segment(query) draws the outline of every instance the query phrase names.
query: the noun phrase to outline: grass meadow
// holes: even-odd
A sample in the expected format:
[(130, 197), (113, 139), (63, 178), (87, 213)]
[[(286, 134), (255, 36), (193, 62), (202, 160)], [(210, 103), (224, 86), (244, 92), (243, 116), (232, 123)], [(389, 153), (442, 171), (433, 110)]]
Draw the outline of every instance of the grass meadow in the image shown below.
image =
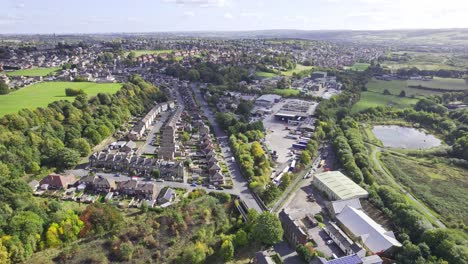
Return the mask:
[(290, 70), (286, 71), (282, 71), (281, 74), (285, 76), (292, 76), (294, 72), (295, 73), (297, 74), (297, 73), (308, 70), (311, 70), (315, 67), (311, 66), (306, 66), (301, 64), (297, 64), (295, 68), (295, 69)]
[(371, 107), (386, 106), (391, 106), (401, 108), (411, 107), (417, 103), (418, 99), (414, 98), (404, 97), (400, 97), (397, 95), (385, 95), (382, 93), (372, 92), (366, 91), (368, 92), (362, 92), (360, 100), (353, 106), (352, 111), (357, 112), (364, 110)]
[(276, 89), (275, 88), (274, 93), (280, 95), (284, 97), (297, 96), (300, 92), (299, 90), (295, 89)]
[(408, 188), (413, 194), (441, 216), (446, 222), (454, 222), (459, 219), (466, 223), (468, 222), (468, 211), (465, 210), (468, 206), (468, 193), (465, 188), (468, 183), (468, 171), (453, 165), (450, 165), (440, 160), (427, 158), (423, 159), (410, 157), (406, 155), (398, 155), (387, 153), (381, 155), (381, 159), (394, 178)]
[(41, 82), (20, 89), (5, 95), (0, 95), (0, 116), (7, 114), (15, 113), (20, 110), (26, 108), (30, 108), (45, 107), (52, 102), (60, 100), (67, 100), (71, 101), (75, 98), (65, 96), (65, 88), (83, 89), (88, 96), (94, 96), (101, 92), (109, 93), (111, 94), (115, 93), (120, 89), (122, 85), (118, 83), (106, 83), (102, 84), (86, 82)]
[(33, 77), (40, 76), (46, 76), (55, 72), (61, 68), (59, 67), (54, 67), (50, 68), (39, 68), (23, 69), (5, 73), (9, 76), (29, 76)]
[(371, 65), (368, 63), (355, 63), (355, 64), (349, 67), (347, 67), (347, 69), (355, 71), (364, 71)]
[[(385, 106), (393, 106), (399, 108), (411, 107), (417, 103), (417, 100), (426, 96), (435, 95), (441, 95), (444, 90), (460, 90), (458, 91), (468, 90), (468, 85), (463, 79), (445, 78), (435, 78), (429, 81), (407, 80), (396, 80), (388, 81), (373, 79), (366, 84), (367, 91), (361, 93), (361, 98), (353, 108), (353, 112), (357, 112), (370, 107)], [(399, 97), (400, 91), (405, 91), (407, 97)], [(419, 84), (426, 89), (421, 89), (408, 86), (418, 86)], [(383, 95), (384, 90), (388, 90), (391, 95)]]
[[(131, 52), (134, 52), (136, 57), (138, 57), (144, 55), (149, 55), (166, 53), (170, 53), (174, 51), (175, 50), (132, 50)], [(125, 55), (126, 57), (130, 52), (126, 52)]]

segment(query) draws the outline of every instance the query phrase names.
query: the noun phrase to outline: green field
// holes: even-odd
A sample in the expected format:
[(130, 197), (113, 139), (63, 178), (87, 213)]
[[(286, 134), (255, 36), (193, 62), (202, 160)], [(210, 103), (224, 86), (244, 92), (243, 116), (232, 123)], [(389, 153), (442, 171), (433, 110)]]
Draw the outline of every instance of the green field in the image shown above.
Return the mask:
[(6, 72), (7, 75), (10, 76), (33, 76), (31, 77), (40, 76), (46, 76), (50, 74), (55, 72), (61, 68), (59, 67), (53, 67), (51, 68), (35, 68), (18, 70), (10, 72)]
[(386, 152), (385, 155), (381, 155), (381, 159), (394, 178), (408, 188), (413, 194), (441, 216), (446, 222), (455, 222), (460, 219), (466, 224), (468, 221), (468, 211), (465, 210), (468, 206), (468, 193), (465, 188), (468, 184), (468, 170), (444, 163), (439, 158), (437, 162), (432, 159), (418, 159), (404, 155), (397, 155)]
[[(435, 94), (436, 95), (443, 93), (443, 91), (439, 91), (436, 89), (445, 90), (468, 90), (468, 84), (462, 79), (447, 78), (443, 78), (433, 77), (435, 78), (429, 81), (415, 80), (396, 80), (388, 81), (373, 79), (368, 82), (366, 86), (368, 90), (373, 92), (382, 93), (386, 88), (392, 95), (399, 95), (402, 90), (406, 91), (406, 96), (412, 96), (419, 97), (431, 95)], [(408, 86), (417, 86), (421, 84), (422, 88), (431, 88), (435, 90), (421, 89)]]
[(265, 77), (263, 78), (273, 77), (277, 76), (277, 74), (268, 72), (258, 71), (257, 70), (256, 75), (259, 77)]
[(367, 70), (367, 68), (371, 65), (368, 63), (355, 63), (355, 64), (349, 67), (346, 68), (354, 71), (363, 71)]
[(86, 82), (43, 82), (31, 85), (5, 95), (0, 95), (0, 116), (7, 114), (14, 113), (24, 108), (30, 108), (45, 107), (51, 102), (59, 100), (67, 100), (71, 101), (75, 98), (65, 96), (65, 88), (83, 89), (89, 97), (96, 95), (100, 92), (115, 93), (120, 89), (122, 85), (118, 83), (109, 83), (101, 84)]
[(387, 67), (393, 70), (396, 70), (402, 68), (410, 68), (415, 67), (421, 70), (437, 70), (441, 69), (452, 70), (464, 70), (468, 68), (468, 59), (458, 55), (459, 54), (443, 53), (421, 52), (399, 51), (401, 52), (393, 52), (387, 55), (390, 56), (400, 56), (408, 59), (405, 61), (398, 61), (386, 60), (380, 64), (384, 67)]
[(416, 86), (420, 85), (423, 87), (431, 88), (436, 89), (459, 90), (461, 91), (464, 90), (468, 90), (468, 84), (465, 80), (461, 79), (449, 78), (443, 78), (433, 77), (435, 78), (429, 81), (411, 80), (407, 80), (407, 85), (410, 86)]
[[(136, 57), (138, 57), (144, 55), (155, 54), (170, 53), (174, 51), (175, 50), (132, 50), (131, 52), (134, 52)], [(125, 55), (126, 57), (130, 52), (126, 52)]]
[(405, 97), (401, 97), (394, 95), (385, 95), (381, 93), (371, 92), (362, 92), (360, 100), (353, 106), (352, 111), (357, 112), (364, 110), (371, 107), (384, 106), (391, 106), (399, 108), (411, 107), (417, 103), (418, 99), (414, 98)]
[(276, 89), (275, 88), (274, 93), (285, 97), (294, 96), (298, 95), (300, 92), (299, 90), (295, 89)]
[(282, 71), (281, 74), (287, 76), (292, 76), (294, 72), (295, 73), (297, 74), (298, 73), (307, 70), (311, 70), (315, 67), (311, 66), (306, 66), (299, 64), (297, 64), (295, 68), (295, 69), (290, 70), (286, 71)]

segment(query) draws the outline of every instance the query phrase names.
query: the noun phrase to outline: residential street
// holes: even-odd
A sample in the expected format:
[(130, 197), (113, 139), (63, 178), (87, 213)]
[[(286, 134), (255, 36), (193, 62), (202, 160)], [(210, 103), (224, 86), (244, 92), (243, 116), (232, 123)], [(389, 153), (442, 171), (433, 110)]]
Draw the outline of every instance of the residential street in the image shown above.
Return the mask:
[[(194, 187), (189, 184), (180, 182), (174, 182), (170, 181), (158, 182), (154, 180), (150, 180), (143, 178), (138, 178), (138, 180), (143, 181), (150, 181), (155, 182), (156, 185), (161, 189), (166, 186), (173, 188), (182, 188), (191, 191), (195, 189), (204, 189), (208, 192), (216, 191), (218, 192), (222, 192), (234, 195), (240, 195), (236, 190), (232, 189), (217, 190), (215, 189), (209, 189), (205, 186), (197, 185), (199, 186)], [(118, 174), (112, 173), (102, 173), (98, 172), (96, 175), (104, 178), (111, 179), (117, 182), (126, 181), (131, 179), (131, 177), (126, 175), (120, 174), (116, 176)], [(69, 172), (77, 176), (82, 177), (88, 175), (89, 171), (80, 169), (70, 170)]]
[(166, 112), (162, 112), (159, 120), (155, 122), (152, 129), (151, 130), (148, 134), (147, 138), (143, 146), (138, 149), (137, 153), (138, 155), (143, 154), (151, 154), (155, 153), (156, 147), (150, 144), (156, 137), (155, 138), (155, 133), (160, 131), (161, 128), (165, 121), (172, 115), (172, 111), (168, 111)]
[(236, 161), (233, 162), (231, 158), (232, 154), (230, 148), (228, 144), (228, 138), (226, 133), (219, 127), (211, 110), (202, 96), (199, 89), (196, 84), (191, 84), (191, 88), (192, 88), (199, 102), (201, 103), (204, 113), (207, 117), (214, 131), (213, 132), (217, 139), (220, 144), (221, 150), (231, 174), (233, 183), (233, 192), (239, 195), (249, 208), (252, 208), (259, 212), (263, 211), (257, 200), (254, 197), (251, 191), (248, 186), (248, 182), (241, 174), (240, 169)]

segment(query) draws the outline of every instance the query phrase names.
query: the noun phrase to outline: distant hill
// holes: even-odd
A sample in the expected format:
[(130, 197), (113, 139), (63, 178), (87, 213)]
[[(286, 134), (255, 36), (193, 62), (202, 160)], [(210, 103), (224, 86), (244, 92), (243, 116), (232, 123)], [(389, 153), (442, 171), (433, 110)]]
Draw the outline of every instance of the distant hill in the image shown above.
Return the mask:
[(343, 42), (382, 43), (390, 44), (393, 43), (408, 44), (447, 45), (468, 45), (468, 29), (415, 29), (413, 30), (392, 30), (370, 31), (333, 30), (328, 31), (326, 30), (309, 31), (303, 30), (272, 30), (250, 31), (222, 32), (182, 32), (166, 33), (180, 36), (187, 36), (233, 38), (292, 38), (322, 40)]

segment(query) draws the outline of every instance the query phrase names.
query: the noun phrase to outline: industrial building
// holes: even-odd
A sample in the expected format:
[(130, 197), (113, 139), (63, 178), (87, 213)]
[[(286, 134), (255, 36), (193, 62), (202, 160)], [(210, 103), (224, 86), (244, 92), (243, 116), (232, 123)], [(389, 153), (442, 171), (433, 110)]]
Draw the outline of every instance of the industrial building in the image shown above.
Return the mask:
[(368, 192), (361, 187), (339, 171), (330, 171), (325, 173), (316, 174), (313, 181), (313, 185), (323, 192), (328, 196), (330, 200), (342, 200), (356, 198), (368, 198)]
[(401, 247), (402, 245), (395, 237), (393, 232), (385, 230), (381, 225), (377, 223), (361, 210), (359, 210), (350, 206), (347, 206), (336, 216), (342, 229), (354, 239), (363, 245), (370, 253), (379, 254), (389, 251), (396, 247)]
[(264, 107), (269, 108), (273, 106), (273, 104), (278, 103), (281, 99), (282, 97), (278, 95), (274, 94), (266, 94), (259, 97), (255, 100), (255, 105), (262, 107)]
[(313, 102), (300, 100), (291, 100), (282, 106), (282, 107), (275, 115), (275, 119), (282, 121), (296, 121), (300, 122), (305, 120), (313, 115), (318, 104), (317, 102)]

